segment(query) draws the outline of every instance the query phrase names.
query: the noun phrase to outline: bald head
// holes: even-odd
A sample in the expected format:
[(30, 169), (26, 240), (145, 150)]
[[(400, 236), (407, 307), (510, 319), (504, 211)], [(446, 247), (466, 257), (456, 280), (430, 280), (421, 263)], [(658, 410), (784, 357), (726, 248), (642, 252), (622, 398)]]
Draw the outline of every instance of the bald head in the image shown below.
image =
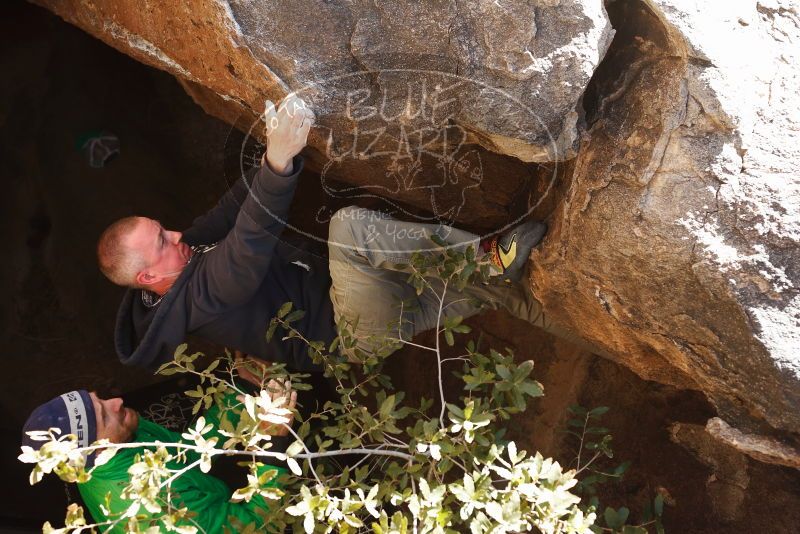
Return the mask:
[(129, 245), (130, 236), (137, 226), (148, 219), (136, 216), (130, 216), (118, 220), (110, 225), (101, 235), (98, 241), (97, 249), (98, 263), (101, 271), (109, 280), (118, 285), (133, 287), (138, 285), (136, 279), (137, 275), (145, 266), (145, 261), (141, 254)]
[(189, 262), (193, 252), (189, 246), (182, 241), (182, 233), (164, 229), (159, 221), (145, 217), (134, 216), (120, 219), (107, 228), (100, 237), (97, 248), (98, 260), (101, 271), (114, 283), (128, 287), (146, 289), (163, 295), (171, 286)]

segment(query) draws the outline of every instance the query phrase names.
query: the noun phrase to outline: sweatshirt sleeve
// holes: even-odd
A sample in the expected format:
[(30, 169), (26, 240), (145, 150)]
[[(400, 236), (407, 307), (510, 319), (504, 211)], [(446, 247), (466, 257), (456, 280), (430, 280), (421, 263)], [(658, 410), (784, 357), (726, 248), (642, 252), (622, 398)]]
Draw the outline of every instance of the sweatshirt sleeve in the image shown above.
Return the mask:
[[(232, 489), (219, 479), (195, 467), (178, 478), (172, 484), (174, 502), (192, 512), (192, 520), (185, 523), (198, 526), (201, 532), (221, 533), (234, 522), (240, 522), (242, 527), (255, 522), (258, 532), (264, 529), (264, 516), (277, 501), (267, 500), (257, 494), (248, 502), (231, 502)], [(128, 469), (132, 464), (139, 449), (128, 449), (119, 452), (109, 463), (98, 468), (95, 475), (88, 482), (78, 485), (82, 497), (95, 522), (102, 522), (106, 520), (101, 507), (105, 507), (106, 494), (110, 494), (109, 509), (112, 513), (123, 512), (131, 505), (130, 501), (121, 498), (121, 492), (129, 483)], [(239, 404), (233, 392), (222, 399), (222, 409), (215, 404), (203, 413), (206, 421), (212, 424), (212, 429), (205, 438), (218, 437), (222, 440), (227, 439), (217, 432), (221, 413), (226, 413), (235, 426), (237, 411), (230, 409)], [(274, 470), (274, 476), (263, 487), (281, 489), (283, 479), (288, 471), (283, 467), (265, 464), (257, 468), (258, 476)], [(157, 427), (157, 435), (153, 430), (147, 439), (165, 442), (179, 442), (184, 441), (179, 434), (150, 423), (150, 427)], [(152, 525), (154, 518), (161, 516), (162, 512), (149, 512), (142, 506), (136, 514), (140, 517), (139, 526), (143, 530)], [(124, 526), (121, 522), (106, 532), (115, 534), (125, 532)], [(188, 464), (198, 459), (198, 454), (188, 451), (185, 458)], [(174, 470), (185, 467), (186, 463), (173, 463), (168, 466)], [(247, 483), (242, 475), (241, 487)], [(161, 531), (166, 532), (162, 525)], [(280, 450), (285, 450), (284, 444)]]
[[(195, 468), (181, 476), (172, 483), (173, 504), (187, 508), (191, 515), (191, 520), (182, 522), (186, 525), (194, 525), (200, 528), (200, 532), (223, 533), (225, 525), (230, 527), (234, 519), (245, 526), (254, 522), (259, 532), (263, 529), (265, 516), (276, 501), (266, 500), (261, 495), (256, 495), (248, 502), (230, 502), (232, 490), (222, 481)], [(102, 523), (114, 518), (104, 516), (103, 511), (107, 504), (112, 514), (118, 514), (128, 509), (133, 502), (121, 498), (121, 493), (129, 483), (129, 477), (124, 470), (112, 477), (97, 476), (85, 483), (78, 485), (81, 496), (95, 522)], [(162, 532), (168, 532), (165, 527), (154, 520), (166, 512), (165, 494), (161, 494), (164, 504), (161, 512), (151, 512), (143, 507), (139, 508), (137, 515), (139, 526), (143, 530), (158, 523)], [(259, 475), (271, 470), (276, 471), (275, 476), (263, 486), (281, 488), (281, 477), (287, 472), (284, 468), (266, 465), (257, 468)], [(121, 534), (125, 532), (125, 520), (107, 530), (101, 529), (102, 533)], [(110, 497), (106, 504), (106, 494)], [(242, 486), (246, 485), (243, 478)]]
[(294, 161), (294, 173), (285, 177), (273, 173), (266, 164), (259, 169), (237, 215), (234, 226), (223, 240), (216, 247), (205, 254), (205, 260), (198, 270), (193, 289), (195, 305), (211, 313), (219, 313), (247, 302), (254, 294), (263, 281), (268, 269), (287, 219), (290, 205), (297, 185), (297, 178), (303, 168), (303, 160), (298, 155)]
[(192, 226), (183, 232), (183, 241), (192, 246), (199, 245), (210, 245), (224, 239), (233, 227), (241, 207), (247, 195), (254, 176), (258, 173), (258, 168), (250, 169), (239, 179), (232, 186), (213, 208), (204, 214), (194, 219)]
[[(205, 532), (216, 532), (221, 525), (231, 526), (231, 517), (241, 523), (240, 528), (254, 522), (259, 530), (264, 527), (261, 515), (269, 511), (271, 502), (256, 494), (249, 502), (243, 502), (234, 503), (227, 501), (215, 504), (219, 509), (219, 511), (208, 514), (208, 523), (203, 523)], [(205, 436), (206, 438), (219, 437), (218, 446), (222, 444), (227, 438), (218, 432), (221, 417), (224, 412), (234, 427), (238, 424), (237, 410), (231, 409), (241, 404), (236, 397), (236, 392), (226, 395), (221, 401), (222, 408), (216, 404), (212, 405), (204, 414), (206, 422), (211, 424), (212, 428)], [(264, 485), (269, 488), (282, 488), (281, 479), (289, 473), (284, 466), (264, 464), (257, 468), (257, 477), (274, 470), (274, 477)], [(272, 441), (273, 445), (270, 450), (278, 452), (284, 452), (291, 441), (289, 437), (274, 437)], [(224, 522), (219, 525), (218, 520), (224, 517)], [(264, 460), (277, 463), (270, 458)], [(232, 527), (230, 531), (236, 531)]]

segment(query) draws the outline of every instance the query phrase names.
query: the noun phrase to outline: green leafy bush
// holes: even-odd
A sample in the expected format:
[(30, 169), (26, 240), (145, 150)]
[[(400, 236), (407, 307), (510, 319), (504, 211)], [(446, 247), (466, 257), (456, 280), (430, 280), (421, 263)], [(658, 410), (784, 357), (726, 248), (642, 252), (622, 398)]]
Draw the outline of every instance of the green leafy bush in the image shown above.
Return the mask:
[[(53, 472), (66, 481), (79, 482), (89, 479), (93, 471), (85, 469), (83, 451), (103, 449), (95, 464), (105, 463), (120, 448), (147, 445), (131, 469), (132, 478), (123, 495), (133, 504), (126, 510), (112, 512), (103, 524), (123, 523), (130, 532), (162, 529), (184, 533), (197, 531), (191, 524), (192, 511), (172, 505), (169, 483), (190, 468), (208, 469), (213, 456), (240, 454), (250, 469), (246, 485), (235, 490), (231, 499), (248, 501), (258, 494), (274, 503), (265, 521), (270, 531), (281, 532), (289, 525), (299, 532), (449, 533), (454, 532), (590, 532), (596, 520), (595, 507), (582, 502), (578, 492), (591, 493), (593, 472), (581, 483), (575, 476), (595, 463), (589, 462), (566, 470), (553, 459), (525, 451), (502, 439), (509, 416), (523, 412), (531, 399), (543, 395), (542, 385), (532, 378), (533, 361), (516, 362), (511, 351), (482, 350), (472, 341), (463, 344), (463, 353), (454, 359), (442, 357), (443, 342), (452, 347), (471, 329), (458, 317), (443, 318), (441, 311), (434, 344), (426, 347), (401, 338), (391, 324), (385, 336), (369, 339), (374, 350), (363, 352), (357, 323), (340, 322), (338, 338), (330, 345), (307, 339), (292, 326), (304, 313), (287, 302), (270, 324), (267, 335), (302, 339), (307, 345), (310, 358), (322, 365), (340, 397), (294, 424), (294, 441), (284, 453), (271, 450), (272, 437), (261, 428), (260, 421), (285, 421), (286, 415), (266, 391), (269, 378), (290, 379), (296, 389), (304, 389), (304, 375), (288, 373), (283, 365), (273, 365), (264, 372), (261, 391), (253, 394), (240, 388), (235, 379), (243, 364), (226, 354), (204, 369), (195, 368), (200, 353), (188, 354), (185, 345), (179, 348), (173, 361), (160, 368), (162, 374), (188, 373), (199, 377), (200, 385), (186, 394), (196, 399), (195, 414), (235, 391), (242, 402), (225, 408), (236, 413), (236, 418), (223, 417), (220, 432), (227, 440), (206, 437), (210, 429), (202, 417), (184, 435), (186, 443), (132, 444), (97, 443), (86, 449), (77, 448), (75, 437), (45, 432), (38, 437), (47, 442), (39, 451), (23, 450), (22, 461), (35, 463), (30, 482), (38, 482), (43, 474)], [(470, 248), (463, 252), (445, 248), (437, 257), (415, 255), (404, 268), (417, 292), (432, 291), (443, 305), (446, 292), (486, 280), (491, 267)], [(436, 357), (439, 389), (412, 406), (382, 370), (387, 356), (405, 344), (413, 344)], [(448, 360), (460, 361), (463, 389), (457, 398), (445, 396), (441, 364)], [(576, 412), (577, 419), (583, 418), (581, 445), (596, 455), (608, 454), (606, 438), (587, 442), (586, 436), (602, 433), (587, 422), (598, 410)], [(281, 489), (267, 486), (275, 471), (258, 476), (258, 465), (284, 459), (292, 473)], [(69, 508), (64, 528), (55, 530), (45, 524), (46, 532), (77, 532), (90, 528), (80, 508)], [(625, 524), (626, 510), (605, 510), (608, 530)], [(171, 470), (166, 464), (183, 458), (187, 449), (199, 453), (199, 460)], [(231, 524), (231, 532), (254, 532), (256, 526)], [(142, 508), (157, 515), (140, 522), (136, 515)], [(260, 369), (248, 367), (249, 373), (260, 373)]]

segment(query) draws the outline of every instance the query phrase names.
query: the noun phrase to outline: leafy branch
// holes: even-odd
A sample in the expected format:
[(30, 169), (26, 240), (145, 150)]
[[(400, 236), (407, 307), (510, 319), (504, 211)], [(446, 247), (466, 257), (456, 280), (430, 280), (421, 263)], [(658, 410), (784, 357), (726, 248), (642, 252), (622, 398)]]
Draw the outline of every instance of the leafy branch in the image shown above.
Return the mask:
[[(600, 503), (597, 495), (598, 486), (609, 482), (621, 480), (630, 466), (630, 462), (624, 462), (611, 468), (601, 466), (599, 461), (612, 459), (614, 455), (611, 446), (612, 437), (608, 428), (598, 425), (599, 419), (610, 410), (604, 406), (588, 409), (578, 405), (573, 405), (568, 410), (573, 417), (567, 421), (567, 433), (577, 440), (577, 451), (573, 462), (576, 474), (590, 473), (580, 479), (575, 489), (577, 493), (585, 495), (586, 502), (582, 503), (582, 507), (587, 513), (600, 509)], [(648, 502), (640, 515), (641, 522), (629, 525), (630, 509), (624, 506), (616, 509), (607, 505), (597, 523), (591, 527), (595, 533), (608, 532), (624, 534), (647, 534), (652, 526), (658, 534), (663, 534), (662, 516), (664, 500), (662, 494), (657, 494), (652, 502)]]
[[(69, 509), (62, 532), (79, 532), (122, 522), (129, 533), (153, 527), (187, 534), (199, 531), (191, 511), (170, 506), (173, 482), (190, 469), (208, 470), (215, 455), (238, 455), (248, 459), (247, 484), (233, 492), (234, 502), (249, 502), (258, 495), (272, 502), (261, 526), (232, 524), (237, 531), (251, 532), (259, 528), (280, 533), (287, 525), (304, 532), (447, 533), (460, 531), (504, 533), (537, 530), (544, 533), (589, 532), (596, 519), (594, 510), (579, 506), (577, 469), (565, 470), (554, 460), (518, 449), (515, 443), (499, 441), (512, 414), (523, 413), (531, 399), (543, 395), (542, 385), (532, 378), (533, 361), (518, 362), (512, 351), (482, 350), (480, 341), (466, 340), (458, 357), (444, 358), (444, 346), (455, 346), (470, 330), (461, 317), (450, 314), (447, 293), (458, 292), (459, 300), (466, 285), (487, 282), (491, 270), (487, 258), (477, 258), (472, 246), (462, 251), (447, 247), (434, 235), (442, 253), (411, 256), (409, 265), (398, 265), (418, 294), (431, 291), (438, 305), (434, 344), (427, 346), (402, 338), (404, 314), (414, 303), (400, 303), (398, 324), (388, 325), (385, 336), (365, 336), (358, 329), (358, 319), (337, 323), (338, 337), (330, 344), (308, 339), (294, 326), (304, 313), (285, 303), (270, 323), (266, 335), (302, 341), (311, 357), (336, 384), (338, 400), (328, 402), (304, 419), (296, 413), (297, 429), (290, 429), (295, 441), (283, 452), (272, 450), (272, 436), (262, 423), (269, 421), (288, 429), (288, 417), (267, 387), (269, 379), (290, 380), (296, 389), (307, 389), (303, 375), (288, 373), (283, 365), (272, 365), (261, 373), (261, 390), (252, 395), (237, 385), (236, 377), (244, 368), (227, 353), (204, 369), (197, 368), (199, 353), (187, 354), (185, 345), (178, 348), (174, 360), (159, 369), (162, 374), (186, 373), (199, 377), (200, 385), (186, 393), (195, 400), (195, 413), (216, 405), (222, 415), (217, 429), (200, 417), (179, 443), (99, 443), (80, 449), (74, 436), (60, 436), (53, 431), (40, 434), (42, 449), (24, 449), (21, 460), (34, 464), (31, 482), (52, 471), (65, 480), (89, 483), (94, 469), (85, 470), (85, 453), (97, 453), (96, 466), (112, 460), (114, 452), (127, 448), (142, 448), (131, 468), (132, 480), (122, 493), (130, 504), (125, 511), (108, 510), (107, 522), (87, 525), (82, 510)], [(412, 406), (383, 371), (385, 359), (404, 344), (436, 353), (437, 390), (433, 398), (423, 397)], [(444, 387), (444, 363), (459, 361), (462, 392), (449, 394)], [(258, 460), (285, 460), (293, 476), (286, 477), (280, 490), (272, 485), (278, 471), (266, 469)]]

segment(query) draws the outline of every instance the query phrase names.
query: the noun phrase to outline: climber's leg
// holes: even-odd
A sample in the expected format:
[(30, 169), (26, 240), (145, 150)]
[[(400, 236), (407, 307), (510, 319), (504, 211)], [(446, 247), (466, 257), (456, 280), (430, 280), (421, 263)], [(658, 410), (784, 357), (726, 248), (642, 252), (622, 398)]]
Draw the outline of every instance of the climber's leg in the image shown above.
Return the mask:
[[(431, 241), (431, 235), (437, 235), (449, 246), (463, 251), (470, 246), (479, 249), (479, 237), (466, 231), (443, 225), (397, 221), (380, 212), (356, 207), (348, 207), (338, 211), (331, 220), (329, 231), (329, 257), (332, 282), (331, 297), (337, 322), (343, 318), (353, 323), (358, 318), (357, 337), (376, 336), (408, 341), (417, 333), (436, 327), (447, 317), (459, 315), (466, 318), (485, 308), (505, 308), (515, 315), (543, 327), (545, 317), (538, 302), (527, 298), (519, 285), (493, 279), (492, 283), (467, 286), (461, 293), (452, 287), (445, 289), (442, 281), (431, 278), (420, 296), (408, 281), (410, 257), (415, 253), (440, 254), (442, 249)], [(374, 342), (365, 340), (359, 345), (366, 350), (372, 348)]]

